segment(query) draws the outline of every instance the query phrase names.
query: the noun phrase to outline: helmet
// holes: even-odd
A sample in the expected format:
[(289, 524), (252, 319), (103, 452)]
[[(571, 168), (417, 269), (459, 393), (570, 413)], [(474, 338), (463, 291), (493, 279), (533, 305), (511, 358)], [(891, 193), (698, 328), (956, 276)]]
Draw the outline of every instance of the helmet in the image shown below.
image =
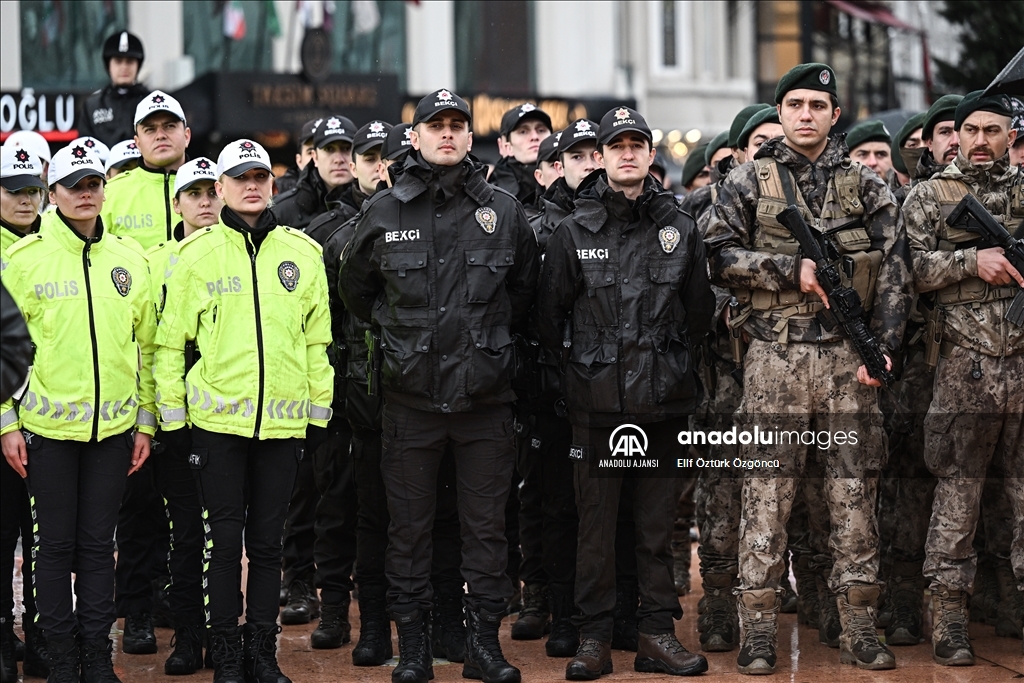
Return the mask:
[(116, 56), (134, 58), (138, 60), (141, 66), (145, 56), (143, 45), (140, 39), (133, 34), (126, 31), (122, 31), (112, 35), (105, 41), (103, 49), (103, 60), (105, 64), (109, 65), (109, 61)]

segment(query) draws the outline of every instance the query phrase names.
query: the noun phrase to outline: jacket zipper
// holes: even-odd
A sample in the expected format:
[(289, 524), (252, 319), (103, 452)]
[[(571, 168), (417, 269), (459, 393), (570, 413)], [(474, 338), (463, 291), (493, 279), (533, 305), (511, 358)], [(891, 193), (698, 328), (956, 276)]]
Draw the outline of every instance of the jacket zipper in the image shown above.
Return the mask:
[(244, 236), (247, 252), (250, 258), (254, 301), (258, 363), (258, 372), (259, 382), (256, 420), (253, 438), (259, 438), (262, 417), (264, 394), (264, 376), (265, 372), (264, 361), (263, 335), (261, 325), (259, 296), (256, 263), (256, 254), (252, 244), (247, 236)]
[(166, 239), (169, 243), (173, 238), (173, 231), (171, 219), (171, 204), (169, 190), (169, 179), (170, 173), (164, 172), (164, 197), (165, 215)]
[(89, 254), (92, 242), (87, 241), (84, 248), (82, 257), (88, 308), (89, 326), (92, 348), (93, 369), (94, 377), (94, 404), (96, 408), (93, 414), (93, 420), (91, 440), (97, 440), (98, 430), (98, 420), (100, 400), (100, 373), (95, 322), (91, 289), (90, 273), (91, 261)]

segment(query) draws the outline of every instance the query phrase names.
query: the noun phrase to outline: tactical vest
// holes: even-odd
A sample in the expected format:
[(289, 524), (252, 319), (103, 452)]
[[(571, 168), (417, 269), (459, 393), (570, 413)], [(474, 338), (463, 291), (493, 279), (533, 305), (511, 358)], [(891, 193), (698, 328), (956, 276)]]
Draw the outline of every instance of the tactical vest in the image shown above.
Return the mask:
[[(971, 192), (970, 187), (961, 180), (949, 177), (933, 178), (932, 183), (940, 208), (941, 218), (938, 235), (939, 239), (938, 250), (947, 251), (976, 247), (980, 249), (994, 246), (982, 243), (977, 234), (961, 228), (953, 228), (946, 223), (946, 219), (965, 195)], [(1014, 297), (1020, 289), (1016, 284), (999, 287), (991, 285), (979, 277), (969, 277), (937, 291), (936, 300), (940, 306), (969, 305), (976, 306), (982, 303)], [(992, 214), (1012, 235), (1014, 223), (1024, 218), (1024, 193), (1019, 191), (1012, 192), (1009, 213), (1002, 215)]]
[[(870, 249), (871, 239), (863, 225), (864, 207), (859, 195), (860, 175), (859, 168), (846, 158), (829, 181), (820, 219), (813, 216), (800, 192), (795, 192), (793, 199), (807, 224), (830, 237), (841, 256), (850, 258), (853, 264), (852, 277), (840, 268), (843, 284), (854, 288), (860, 296), (865, 310), (870, 310), (875, 293), (877, 278), (883, 254), (879, 251)], [(756, 213), (757, 226), (753, 246), (756, 251), (793, 255), (799, 252), (799, 241), (775, 217), (790, 205), (780, 173), (786, 173), (791, 187), (796, 187), (790, 171), (769, 156), (754, 160), (759, 189), (759, 196)], [(796, 290), (779, 291), (734, 289), (733, 293), (745, 309), (731, 325), (740, 326), (751, 314), (766, 318), (781, 313), (781, 318), (772, 330), (779, 333), (779, 343), (785, 344), (788, 339), (788, 324), (791, 319), (811, 319), (825, 307), (816, 294), (806, 294)]]

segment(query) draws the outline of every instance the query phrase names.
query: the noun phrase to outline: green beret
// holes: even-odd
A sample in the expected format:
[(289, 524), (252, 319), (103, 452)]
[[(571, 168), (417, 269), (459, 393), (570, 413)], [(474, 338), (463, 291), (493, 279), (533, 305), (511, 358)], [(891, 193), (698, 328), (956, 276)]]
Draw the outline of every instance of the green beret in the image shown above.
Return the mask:
[(970, 93), (963, 98), (957, 106), (955, 112), (954, 129), (959, 131), (966, 118), (975, 112), (980, 111), (990, 112), (1013, 119), (1014, 112), (1009, 96), (1000, 94), (996, 95), (984, 96), (982, 89)]
[(931, 140), (935, 125), (941, 122), (955, 119), (955, 111), (963, 96), (950, 94), (952, 95), (945, 95), (936, 100), (927, 111), (922, 126), (922, 140)]
[(708, 145), (702, 145), (695, 148), (687, 155), (682, 171), (681, 183), (684, 187), (694, 180), (697, 176), (706, 166), (705, 157), (705, 152)]
[(890, 148), (893, 166), (896, 170), (905, 175), (910, 175), (900, 150), (915, 130), (920, 129), (926, 114), (925, 112), (920, 112), (907, 120), (892, 140)]
[(745, 107), (736, 115), (730, 127), (728, 136), (727, 145), (732, 148), (737, 148), (737, 139), (744, 126), (749, 118), (759, 111), (766, 108), (773, 108), (772, 105), (764, 103), (757, 103)]
[(737, 147), (742, 150), (748, 146), (750, 137), (756, 128), (765, 123), (780, 123), (778, 113), (775, 108), (767, 108), (756, 113), (745, 124), (737, 139)]
[(875, 120), (859, 121), (847, 131), (846, 140), (847, 146), (851, 151), (855, 148), (864, 143), (871, 141), (878, 141), (887, 143), (891, 143), (892, 137), (882, 121)]
[(785, 74), (779, 81), (775, 93), (775, 102), (780, 105), (786, 93), (795, 89), (807, 89), (826, 92), (833, 96), (838, 98), (835, 74), (831, 67), (822, 63), (806, 63), (798, 65)]
[(729, 131), (722, 131), (711, 140), (706, 147), (704, 157), (705, 165), (710, 166), (712, 157), (720, 150), (729, 146), (728, 145)]

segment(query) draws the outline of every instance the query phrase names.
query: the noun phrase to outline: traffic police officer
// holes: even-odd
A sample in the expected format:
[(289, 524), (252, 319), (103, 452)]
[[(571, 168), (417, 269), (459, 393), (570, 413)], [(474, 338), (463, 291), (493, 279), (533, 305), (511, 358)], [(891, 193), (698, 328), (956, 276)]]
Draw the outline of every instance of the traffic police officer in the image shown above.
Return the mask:
[(423, 612), (431, 608), (430, 567), (430, 522), (434, 515), (437, 469), (447, 447), (454, 453), (463, 541), (463, 574), (468, 585), (468, 627), (463, 675), (495, 683), (519, 682), (519, 670), (505, 662), (497, 635), (512, 589), (505, 571), (508, 551), (502, 528), (515, 458), (510, 372), (512, 365), (512, 330), (524, 322), (534, 294), (539, 263), (536, 239), (519, 204), (511, 194), (489, 185), (476, 165), (466, 157), (472, 145), (471, 116), (466, 101), (444, 88), (421, 99), (415, 111), (411, 136), (413, 147), (393, 188), (377, 193), (367, 202), (353, 238), (342, 257), (338, 288), (347, 310), (372, 324), (380, 333), (380, 382), (384, 395), (382, 473), (392, 515), (386, 563), (392, 615), (399, 627), (400, 661), (392, 680), (427, 682), (432, 670)]
[[(835, 562), (829, 581), (841, 620), (841, 662), (874, 669), (895, 667), (894, 656), (878, 639), (870, 610), (877, 600), (878, 543), (874, 512), (877, 477), (885, 451), (875, 385), (846, 337), (823, 328), (814, 315), (824, 307), (813, 261), (801, 258), (794, 238), (774, 217), (788, 205), (797, 205), (806, 221), (831, 232), (854, 267), (852, 280), (871, 316), (870, 323), (890, 357), (898, 347), (909, 304), (906, 242), (897, 208), (889, 190), (875, 173), (850, 161), (841, 142), (827, 135), (840, 116), (834, 71), (825, 64), (800, 64), (785, 75), (776, 88), (776, 103), (785, 136), (764, 142), (752, 162), (733, 172), (721, 183), (706, 235), (713, 281), (732, 290), (741, 308), (729, 323), (752, 338), (744, 362), (742, 417), (747, 428), (856, 430), (859, 444), (832, 444), (831, 450), (817, 450), (826, 463), (825, 491), (832, 524), (831, 546)], [(739, 549), (741, 649), (737, 666), (742, 673), (774, 672), (779, 595), (788, 522), (799, 478), (779, 475), (771, 468), (754, 472), (744, 480)], [(751, 443), (739, 446), (742, 459), (782, 459), (789, 471), (803, 472), (808, 446), (795, 444), (783, 449)]]
[[(320, 247), (299, 231), (279, 226), (268, 208), (273, 182), (268, 154), (257, 142), (237, 139), (222, 150), (217, 163), (217, 191), (225, 203), (218, 225), (200, 230), (178, 245), (177, 261), (166, 272), (166, 298), (158, 336), (154, 371), (160, 396), (161, 427), (166, 433), (192, 426), (189, 462), (196, 475), (206, 534), (203, 586), (217, 683), (287, 683), (276, 661), (277, 618), (283, 529), (296, 472), (304, 450), (303, 437), (312, 452), (326, 438), (334, 378), (325, 350), (330, 342), (330, 320)], [(243, 658), (242, 635), (238, 626), (243, 533), (248, 561)], [(202, 356), (186, 374), (186, 345), (194, 340)]]
[(83, 135), (97, 138), (109, 147), (120, 141), (134, 137), (136, 123), (133, 119), (137, 105), (151, 91), (137, 80), (145, 56), (143, 45), (138, 37), (127, 31), (121, 31), (108, 37), (104, 43), (102, 55), (110, 81), (108, 85), (90, 95), (84, 102), (78, 130)]
[[(0, 544), (0, 577), (13, 576), (16, 545), (20, 536), (22, 540), (22, 589), (24, 610), (22, 624), (26, 639), (23, 652), (17, 658), (24, 660), (23, 671), (26, 676), (46, 677), (47, 673), (43, 636), (35, 622), (36, 611), (31, 579), (32, 567), (31, 552), (32, 526), (30, 506), (24, 480), (4, 461), (0, 466)], [(42, 165), (39, 159), (25, 148), (5, 144), (0, 150), (0, 254), (4, 259), (9, 248), (26, 235), (37, 232), (41, 221), (39, 212), (46, 187), (41, 178)], [(14, 633), (14, 603), (13, 584), (5, 580), (0, 585), (0, 634), (3, 650), (3, 666), (12, 679), (17, 678), (16, 649), (21, 644)]]
[(603, 116), (597, 135), (599, 170), (590, 174), (577, 189), (574, 211), (549, 238), (535, 318), (542, 345), (558, 354), (568, 344), (565, 392), (573, 441), (569, 456), (575, 458), (575, 484), (579, 523), (575, 592), (581, 643), (565, 672), (568, 680), (589, 680), (612, 672), (611, 647), (615, 591), (615, 529), (621, 491), (626, 479), (634, 479), (635, 550), (640, 581), (639, 642), (634, 665), (637, 671), (689, 675), (708, 670), (705, 658), (686, 651), (675, 637), (673, 619), (682, 617), (672, 576), (671, 533), (682, 482), (672, 471), (653, 472), (651, 477), (627, 476), (620, 470), (599, 471), (601, 460), (609, 460), (609, 446), (623, 429), (643, 440), (646, 456), (666, 464), (677, 446), (680, 418), (694, 411), (702, 398), (689, 348), (709, 330), (714, 308), (703, 245), (691, 217), (679, 211), (675, 199), (647, 174), (655, 153), (650, 129), (638, 111), (619, 106)]
[[(3, 280), (21, 309), (37, 346), (31, 379), (17, 407), (9, 400), (0, 409), (3, 451), (9, 465), (27, 480), (33, 505), (36, 573), (35, 584), (38, 625), (46, 635), (51, 682), (73, 683), (80, 680), (92, 683), (119, 681), (112, 668), (110, 630), (116, 617), (114, 603), (114, 531), (127, 478), (145, 463), (156, 428), (153, 381), (151, 371), (155, 325), (146, 257), (136, 243), (107, 233), (99, 216), (103, 201), (104, 170), (98, 159), (79, 144), (58, 151), (49, 168), (50, 195), (57, 211), (46, 214), (38, 234), (27, 237), (9, 249), (3, 269)], [(72, 570), (76, 575), (74, 583), (77, 605), (72, 601)]]
[[(194, 477), (188, 460), (191, 445), (190, 430), (186, 427), (174, 431), (158, 432), (154, 458), (154, 482), (163, 501), (170, 528), (171, 541), (166, 563), (169, 576), (166, 595), (174, 625), (174, 649), (164, 664), (166, 675), (188, 675), (204, 667), (203, 648), (205, 640), (202, 582), (203, 519)], [(163, 314), (166, 287), (163, 274), (176, 264), (179, 243), (200, 229), (217, 224), (223, 205), (215, 190), (215, 163), (204, 156), (188, 162), (178, 169), (175, 179), (173, 207), (181, 219), (175, 227), (172, 241), (159, 243), (147, 253), (152, 273), (152, 297), (159, 319)], [(194, 345), (187, 351), (186, 366), (194, 364), (198, 352)]]
[(141, 155), (139, 151), (138, 146), (133, 139), (128, 140), (124, 140), (111, 147), (109, 155), (105, 165), (106, 173), (108, 180), (121, 173), (136, 168), (141, 161)]

